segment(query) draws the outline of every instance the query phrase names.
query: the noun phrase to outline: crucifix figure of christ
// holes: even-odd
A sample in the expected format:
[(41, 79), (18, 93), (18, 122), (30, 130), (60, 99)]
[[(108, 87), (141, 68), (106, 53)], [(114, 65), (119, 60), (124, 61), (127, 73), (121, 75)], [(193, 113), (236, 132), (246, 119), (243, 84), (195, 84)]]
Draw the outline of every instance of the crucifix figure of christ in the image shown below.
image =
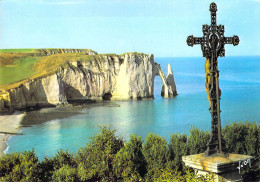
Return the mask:
[(233, 37), (224, 37), (224, 25), (217, 25), (216, 20), (217, 20), (216, 16), (217, 6), (214, 2), (210, 4), (209, 10), (211, 13), (211, 25), (203, 25), (202, 28), (203, 33), (203, 37), (198, 37), (188, 36), (187, 40), (187, 44), (191, 47), (196, 44), (200, 44), (202, 49), (203, 57), (206, 57), (205, 70), (206, 74), (205, 81), (206, 89), (209, 102), (209, 108), (211, 115), (211, 134), (210, 139), (207, 145), (207, 149), (204, 155), (208, 156), (219, 153), (220, 154), (224, 153), (222, 146), (223, 142), (222, 141), (221, 133), (220, 106), (220, 100), (221, 92), (219, 88), (219, 74), (217, 57), (225, 57), (225, 47), (224, 49), (225, 44), (232, 44), (235, 46), (239, 44), (239, 37), (234, 35)]

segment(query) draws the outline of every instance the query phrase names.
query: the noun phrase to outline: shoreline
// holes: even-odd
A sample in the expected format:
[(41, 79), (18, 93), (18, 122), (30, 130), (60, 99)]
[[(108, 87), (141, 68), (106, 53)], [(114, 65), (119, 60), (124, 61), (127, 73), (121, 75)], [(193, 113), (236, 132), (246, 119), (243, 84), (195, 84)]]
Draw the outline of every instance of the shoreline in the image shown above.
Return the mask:
[[(19, 134), (18, 132), (22, 129), (20, 128), (23, 127), (40, 124), (54, 119), (58, 119), (62, 118), (69, 117), (76, 114), (80, 114), (83, 109), (87, 109), (93, 107), (101, 106), (114, 107), (120, 107), (120, 105), (117, 105), (114, 101), (112, 101), (107, 102), (98, 102), (81, 105), (74, 105), (76, 106), (71, 105), (68, 107), (48, 107), (40, 108), (36, 110), (26, 111), (19, 111), (15, 110), (12, 114), (0, 115), (0, 157), (4, 156), (6, 152), (8, 149), (8, 140), (13, 136)], [(39, 114), (43, 116), (44, 117), (39, 117), (35, 121), (35, 115), (33, 114), (39, 115)], [(56, 114), (62, 112), (63, 114), (61, 118), (61, 115), (57, 116)], [(32, 123), (29, 121), (33, 120), (30, 118), (34, 118)], [(22, 123), (22, 122), (25, 117), (25, 122)], [(66, 111), (64, 114), (64, 110)]]
[(0, 157), (1, 157), (6, 153), (4, 153), (8, 147), (7, 142), (8, 141), (10, 137), (18, 133), (20, 129), (21, 125), (21, 122), (24, 116), (26, 115), (25, 112), (17, 111), (16, 111), (11, 115), (0, 115)]

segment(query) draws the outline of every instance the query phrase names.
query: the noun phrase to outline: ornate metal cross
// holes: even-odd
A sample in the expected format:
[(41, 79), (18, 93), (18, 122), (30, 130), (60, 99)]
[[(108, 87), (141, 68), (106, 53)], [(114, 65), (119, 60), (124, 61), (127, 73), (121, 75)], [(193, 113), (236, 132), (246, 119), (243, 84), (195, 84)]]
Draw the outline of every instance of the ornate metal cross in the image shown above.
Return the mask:
[(223, 153), (222, 144), (221, 129), (220, 112), (220, 97), (221, 93), (219, 87), (219, 74), (217, 57), (225, 57), (225, 47), (224, 49), (225, 44), (232, 44), (235, 46), (239, 44), (239, 37), (234, 35), (233, 37), (224, 37), (224, 25), (218, 25), (217, 27), (216, 20), (216, 16), (217, 6), (214, 2), (210, 4), (209, 10), (211, 13), (211, 25), (203, 25), (202, 29), (203, 33), (203, 37), (198, 37), (188, 36), (187, 40), (187, 44), (191, 47), (196, 44), (200, 44), (204, 58), (205, 56), (208, 61), (209, 59), (209, 72), (208, 95), (210, 99), (211, 126), (211, 134), (210, 139), (207, 145), (207, 149), (205, 155), (207, 156), (218, 153)]

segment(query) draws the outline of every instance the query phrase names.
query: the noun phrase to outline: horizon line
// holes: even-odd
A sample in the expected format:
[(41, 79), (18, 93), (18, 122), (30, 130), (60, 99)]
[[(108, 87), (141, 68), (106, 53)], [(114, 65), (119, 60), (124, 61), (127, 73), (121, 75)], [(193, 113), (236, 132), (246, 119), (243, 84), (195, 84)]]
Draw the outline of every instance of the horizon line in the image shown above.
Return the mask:
[[(96, 50), (88, 48), (0, 48), (0, 50), (19, 49), (89, 49), (98, 53), (99, 54), (118, 54), (118, 55), (120, 54), (129, 53), (129, 51), (123, 52), (124, 53), (120, 53), (108, 52), (110, 53), (102, 52), (97, 52)], [(170, 57), (180, 58), (189, 57), (187, 58), (196, 57), (204, 57), (202, 56), (186, 56), (188, 55), (182, 56), (155, 56), (155, 55), (154, 53), (149, 53), (134, 51), (130, 51), (130, 52), (134, 52), (146, 54), (152, 54), (154, 55), (154, 57), (159, 58), (172, 58)], [(245, 56), (243, 57), (250, 56), (260, 56), (260, 53), (259, 55), (255, 54), (256, 55), (237, 55), (223, 56), (226, 57), (241, 57)]]

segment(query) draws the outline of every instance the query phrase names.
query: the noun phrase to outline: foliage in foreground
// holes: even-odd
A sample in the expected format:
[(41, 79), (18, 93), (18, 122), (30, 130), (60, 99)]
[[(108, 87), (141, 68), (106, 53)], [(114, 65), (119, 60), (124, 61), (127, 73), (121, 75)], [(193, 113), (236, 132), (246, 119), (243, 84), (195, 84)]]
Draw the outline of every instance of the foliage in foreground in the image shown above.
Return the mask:
[[(197, 177), (193, 170), (185, 167), (181, 159), (182, 156), (197, 153), (203, 152), (210, 133), (192, 127), (190, 130), (190, 135), (176, 133), (170, 136), (169, 145), (164, 138), (155, 134), (149, 134), (146, 138), (144, 144), (141, 138), (135, 135), (131, 136), (129, 141), (125, 142), (120, 138), (115, 135), (115, 131), (105, 127), (101, 127), (99, 133), (93, 137), (89, 143), (74, 154), (62, 150), (58, 151), (54, 157), (50, 158), (46, 158), (42, 161), (39, 161), (34, 151), (26, 151), (22, 153), (14, 153), (6, 155), (0, 159), (0, 181), (188, 181), (212, 181), (212, 176), (202, 177)], [(230, 152), (251, 155), (256, 157), (256, 161), (259, 161), (260, 152), (259, 147), (259, 142), (260, 126), (254, 123), (240, 123), (227, 124), (223, 129), (223, 137)], [(254, 181), (259, 179), (259, 164), (255, 163), (253, 167), (249, 170), (244, 170), (243, 178), (249, 181)]]

